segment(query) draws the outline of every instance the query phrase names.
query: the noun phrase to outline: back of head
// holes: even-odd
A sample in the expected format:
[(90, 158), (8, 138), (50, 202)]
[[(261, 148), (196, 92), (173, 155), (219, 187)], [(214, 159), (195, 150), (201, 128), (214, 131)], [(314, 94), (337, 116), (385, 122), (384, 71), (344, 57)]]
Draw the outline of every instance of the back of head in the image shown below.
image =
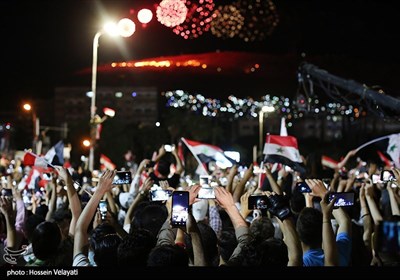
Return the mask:
[(148, 230), (155, 236), (157, 236), (160, 229), (167, 218), (168, 215), (166, 207), (164, 205), (154, 204), (150, 204), (146, 206), (141, 210), (135, 214), (133, 222), (133, 230), (142, 228)]
[(305, 244), (313, 248), (321, 248), (322, 242), (322, 213), (316, 209), (312, 208), (306, 207), (300, 213), (297, 220), (296, 227), (300, 240)]
[(139, 229), (134, 232), (126, 236), (121, 242), (118, 248), (118, 264), (121, 266), (146, 266), (149, 253), (153, 249), (156, 244), (156, 239), (154, 235), (150, 231), (143, 229)]
[(26, 237), (30, 243), (32, 240), (32, 236), (34, 231), (39, 224), (45, 221), (45, 220), (42, 215), (32, 214), (34, 215), (30, 215), (25, 222), (24, 227), (24, 229)]
[(230, 228), (222, 231), (220, 236), (218, 240), (219, 250), (220, 255), (225, 262), (227, 262), (233, 253), (238, 244), (237, 241), (234, 229)]
[(188, 265), (189, 259), (188, 255), (183, 247), (176, 245), (164, 245), (155, 247), (150, 253), (147, 262), (147, 266), (172, 267), (187, 267)]
[(108, 234), (106, 235), (97, 243), (96, 250), (94, 250), (94, 260), (99, 267), (114, 267), (118, 265), (118, 252), (117, 254), (119, 244), (121, 243), (121, 238), (115, 233), (113, 234)]
[(32, 247), (34, 255), (39, 259), (44, 261), (49, 260), (57, 255), (58, 250), (61, 240), (61, 233), (59, 228), (57, 224), (53, 222), (44, 221), (38, 225), (33, 232), (32, 237)]
[(255, 240), (253, 240), (244, 246), (240, 255), (240, 261), (232, 265), (247, 266), (256, 266), (261, 267), (265, 266), (272, 267), (286, 267), (288, 263), (288, 252), (287, 247), (283, 240), (271, 237), (273, 238), (266, 239), (260, 242)]
[(265, 240), (269, 238), (274, 237), (275, 232), (275, 228), (269, 217), (263, 216), (263, 217), (253, 220), (249, 228), (249, 230), (253, 238), (260, 241)]
[(164, 177), (168, 177), (168, 176), (170, 172), (170, 164), (169, 162), (164, 160), (160, 160), (157, 165), (157, 171)]
[[(214, 230), (207, 224), (200, 221), (197, 225), (199, 230), (202, 243), (203, 247), (204, 256), (208, 265), (214, 266), (218, 266), (218, 239), (216, 234)], [(189, 235), (185, 235), (185, 239), (186, 249), (191, 258), (193, 259), (193, 249), (190, 237)]]
[(94, 253), (94, 260), (98, 266), (116, 266), (118, 262), (117, 261), (117, 250), (120, 243), (121, 239), (116, 233), (115, 229), (111, 225), (103, 223), (97, 226), (92, 232), (90, 238), (90, 245)]

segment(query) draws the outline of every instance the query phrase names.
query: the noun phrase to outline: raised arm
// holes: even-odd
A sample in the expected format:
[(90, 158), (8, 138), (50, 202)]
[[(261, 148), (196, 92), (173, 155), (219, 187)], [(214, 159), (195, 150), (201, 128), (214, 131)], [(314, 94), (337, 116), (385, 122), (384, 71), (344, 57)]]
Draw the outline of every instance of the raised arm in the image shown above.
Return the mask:
[(86, 205), (79, 218), (77, 222), (76, 227), (74, 238), (74, 257), (83, 252), (86, 256), (87, 251), (88, 241), (88, 230), (89, 226), (98, 206), (99, 202), (107, 191), (111, 190), (112, 186), (112, 182), (115, 175), (116, 171), (106, 170), (101, 177), (98, 184), (97, 188), (95, 192), (89, 201)]
[(47, 220), (45, 221), (50, 221), (54, 212), (55, 212), (56, 208), (57, 190), (57, 184), (55, 176), (53, 176), (52, 181), (52, 182), (48, 184), (51, 186), (51, 191), (50, 198), (48, 206), (48, 211), (45, 218)]
[(331, 222), (331, 218), (333, 206), (336, 199), (333, 199), (328, 205), (327, 200), (328, 192), (325, 196), (320, 202), (321, 208), (323, 216), (323, 223), (322, 225), (323, 229), (323, 233), (322, 244), (324, 252), (324, 266), (339, 266), (339, 258), (336, 241), (335, 240), (335, 235), (332, 228)]
[(67, 169), (60, 166), (56, 166), (55, 169), (57, 170), (58, 174), (60, 177), (64, 182), (67, 188), (67, 194), (71, 211), (72, 215), (72, 216), (69, 229), (69, 235), (73, 236), (75, 232), (75, 229), (77, 221), (82, 211), (82, 208), (80, 200), (77, 192), (73, 184), (74, 184), (73, 180), (71, 175)]
[(7, 240), (6, 245), (8, 248), (17, 249), (16, 246), (16, 240), (15, 219), (15, 214), (13, 210), (12, 204), (12, 200), (4, 196), (0, 196), (0, 210), (3, 215), (4, 215), (6, 223), (7, 229)]
[(249, 168), (246, 170), (243, 177), (238, 184), (234, 190), (233, 194), (233, 198), (235, 202), (239, 202), (246, 184), (253, 174), (253, 164), (250, 164)]
[(233, 165), (230, 169), (227, 178), (227, 184), (225, 189), (229, 192), (233, 193), (233, 185), (234, 179), (237, 173), (238, 167), (237, 165)]
[(182, 174), (184, 170), (182, 162), (178, 154), (177, 150), (175, 146), (173, 146), (173, 148), (171, 152), (175, 159), (176, 163), (176, 167), (175, 174), (179, 174), (180, 175)]

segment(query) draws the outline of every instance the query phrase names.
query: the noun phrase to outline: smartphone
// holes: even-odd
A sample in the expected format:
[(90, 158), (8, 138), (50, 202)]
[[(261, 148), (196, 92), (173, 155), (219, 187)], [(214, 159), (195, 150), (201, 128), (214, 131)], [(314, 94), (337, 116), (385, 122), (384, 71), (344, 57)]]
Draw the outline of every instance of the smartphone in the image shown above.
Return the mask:
[(385, 182), (383, 183), (391, 181), (395, 181), (396, 179), (393, 172), (389, 170), (383, 170), (381, 173), (381, 181)]
[(216, 197), (215, 198), (214, 188), (212, 187), (201, 187), (201, 189), (199, 190), (197, 198), (202, 199), (215, 199)]
[(117, 171), (117, 172), (113, 180), (113, 185), (130, 184), (131, 184), (132, 180), (132, 176), (130, 171)]
[(150, 190), (150, 200), (153, 201), (163, 201), (168, 200), (171, 196), (173, 191), (171, 190), (153, 189), (155, 190)]
[(381, 175), (375, 174), (373, 174), (372, 177), (372, 183), (375, 184), (379, 183), (383, 183), (381, 180)]
[(269, 207), (268, 201), (268, 196), (264, 195), (250, 195), (248, 199), (248, 210), (252, 210), (257, 209), (261, 210), (264, 209), (268, 209)]
[(299, 189), (301, 193), (310, 193), (312, 192), (311, 188), (306, 184), (308, 183), (302, 182), (298, 182), (297, 184), (296, 182), (296, 187)]
[(174, 191), (172, 194), (172, 207), (171, 220), (171, 224), (173, 227), (177, 227), (186, 226), (187, 218), (188, 218), (189, 204), (189, 192), (185, 191)]
[(387, 253), (393, 255), (400, 254), (400, 221), (389, 221), (385, 220), (380, 223), (378, 227), (377, 246), (379, 252)]
[(206, 175), (201, 175), (199, 178), (199, 183), (202, 188), (210, 188), (211, 186), (211, 184), (212, 176)]
[(168, 152), (172, 152), (172, 150), (173, 146), (168, 144), (165, 144), (164, 147), (165, 151)]
[(107, 211), (107, 201), (105, 200), (100, 200), (99, 205), (99, 209), (101, 216), (101, 217), (103, 221), (106, 217)]
[(7, 197), (12, 197), (12, 189), (3, 188), (1, 191), (1, 195)]
[(329, 194), (329, 202), (333, 201), (332, 200), (332, 199), (337, 198), (335, 202), (334, 207), (340, 207), (353, 206), (354, 204), (354, 197), (355, 193), (353, 192), (334, 192)]

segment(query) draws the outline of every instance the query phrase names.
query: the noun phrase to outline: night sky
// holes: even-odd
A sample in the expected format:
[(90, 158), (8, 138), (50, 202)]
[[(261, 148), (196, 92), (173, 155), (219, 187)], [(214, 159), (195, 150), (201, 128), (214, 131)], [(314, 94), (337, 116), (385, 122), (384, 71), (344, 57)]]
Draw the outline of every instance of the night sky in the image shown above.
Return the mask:
[[(400, 66), (400, 26), (396, 1), (368, 0), (331, 1), (309, 0), (274, 0), (280, 17), (280, 21), (275, 31), (262, 42), (246, 43), (238, 39), (218, 39), (208, 32), (198, 39), (184, 40), (155, 19), (144, 28), (137, 25), (137, 32), (131, 37), (122, 41), (126, 51), (122, 54), (118, 45), (104, 36), (100, 39), (99, 58), (99, 65), (112, 61), (149, 58), (153, 57), (194, 53), (211, 52), (218, 50), (246, 51), (279, 55), (290, 54), (300, 57), (303, 52), (308, 57), (321, 56), (331, 58), (326, 61), (335, 61), (336, 57), (340, 57), (341, 61), (348, 59), (348, 63), (337, 63), (331, 67), (337, 76), (348, 75), (362, 83), (375, 84), (384, 88), (389, 95), (400, 96), (400, 87), (397, 83), (400, 73), (396, 66)], [(8, 102), (1, 102), (0, 110), (11, 109), (24, 98), (47, 98), (51, 97), (55, 87), (74, 83), (73, 78), (74, 73), (84, 68), (92, 67), (92, 43), (94, 34), (100, 29), (102, 19), (106, 14), (115, 18), (129, 16), (130, 9), (136, 11), (142, 7), (149, 7), (158, 1), (149, 0), (145, 1), (45, 0), (1, 0), (0, 5), (0, 24), (2, 39), (1, 47), (2, 77), (2, 95), (8, 95)], [(233, 1), (216, 1), (219, 6)], [(329, 62), (320, 66), (329, 69)], [(294, 75), (287, 79), (297, 79)]]

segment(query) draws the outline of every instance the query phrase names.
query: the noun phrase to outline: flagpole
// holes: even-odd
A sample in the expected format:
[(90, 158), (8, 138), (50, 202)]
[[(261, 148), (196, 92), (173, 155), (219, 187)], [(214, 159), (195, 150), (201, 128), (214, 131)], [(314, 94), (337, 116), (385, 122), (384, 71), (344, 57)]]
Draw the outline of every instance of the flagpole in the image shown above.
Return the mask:
[(206, 173), (208, 175), (209, 175), (208, 171), (206, 169), (203, 164), (197, 156), (190, 147), (186, 141), (183, 137), (181, 137), (181, 141), (185, 144), (195, 158), (202, 167)]
[(357, 152), (361, 149), (375, 142), (377, 142), (384, 139), (389, 138), (392, 134), (384, 136), (383, 136), (372, 140), (368, 142), (363, 144), (354, 150)]

